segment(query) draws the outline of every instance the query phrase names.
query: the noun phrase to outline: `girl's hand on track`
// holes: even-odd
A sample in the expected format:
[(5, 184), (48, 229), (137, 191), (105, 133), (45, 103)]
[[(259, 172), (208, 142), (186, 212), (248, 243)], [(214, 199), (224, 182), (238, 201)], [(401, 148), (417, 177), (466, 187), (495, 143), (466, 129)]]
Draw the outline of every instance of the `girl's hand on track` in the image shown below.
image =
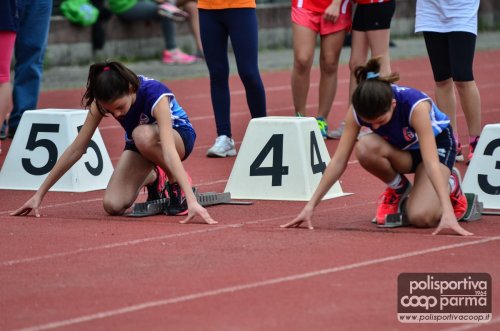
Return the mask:
[(431, 234), (436, 235), (440, 233), (444, 230), (448, 229), (462, 236), (469, 236), (474, 234), (470, 232), (461, 227), (459, 223), (457, 221), (454, 215), (453, 216), (449, 215), (444, 215), (444, 213), (437, 228), (437, 229)]
[(312, 209), (307, 206), (305, 207), (304, 207), (300, 214), (293, 220), (287, 223), (280, 226), (280, 227), (285, 228), (290, 228), (294, 227), (295, 228), (300, 227), (300, 226), (303, 222), (307, 222), (307, 226), (310, 230), (314, 229), (312, 222), (313, 209)]
[(200, 215), (206, 223), (210, 225), (219, 223), (213, 219), (210, 215), (207, 210), (198, 203), (197, 203), (192, 206), (188, 206), (188, 215), (184, 220), (180, 221), (180, 223), (185, 224), (192, 220), (196, 215)]
[(40, 217), (39, 207), (40, 203), (40, 200), (34, 195), (19, 208), (10, 214), (12, 216), (25, 216), (29, 214), (33, 210), (35, 211), (35, 215), (36, 217)]

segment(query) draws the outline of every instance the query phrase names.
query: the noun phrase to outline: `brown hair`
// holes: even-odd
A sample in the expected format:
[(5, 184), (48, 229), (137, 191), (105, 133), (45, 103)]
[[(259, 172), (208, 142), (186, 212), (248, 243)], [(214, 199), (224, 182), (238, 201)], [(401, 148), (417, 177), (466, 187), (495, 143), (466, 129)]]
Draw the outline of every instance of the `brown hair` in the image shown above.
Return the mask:
[(96, 106), (101, 114), (106, 115), (107, 112), (99, 105), (98, 101), (111, 102), (132, 92), (134, 93), (138, 90), (140, 82), (136, 74), (118, 61), (107, 61), (105, 62), (97, 63), (90, 65), (86, 89), (86, 90), (82, 98), (81, 103), (85, 108), (89, 108), (94, 101), (96, 101)]
[(354, 109), (359, 116), (365, 119), (372, 120), (384, 115), (390, 108), (393, 98), (393, 94), (391, 84), (399, 80), (399, 73), (392, 73), (388, 76), (380, 77), (380, 56), (369, 60), (365, 66), (357, 66), (354, 73), (358, 85), (352, 95), (352, 104)]

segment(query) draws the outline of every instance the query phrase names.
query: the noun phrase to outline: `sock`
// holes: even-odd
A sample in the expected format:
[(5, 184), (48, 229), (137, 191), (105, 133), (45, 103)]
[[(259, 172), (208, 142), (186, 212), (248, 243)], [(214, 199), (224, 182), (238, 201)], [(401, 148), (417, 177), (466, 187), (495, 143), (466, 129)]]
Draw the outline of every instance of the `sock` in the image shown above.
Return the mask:
[(450, 176), (449, 179), (449, 181), (450, 193), (454, 192), (456, 188), (457, 184), (456, 180), (455, 182), (455, 178), (454, 176)]
[(398, 173), (395, 178), (391, 181), (387, 183), (388, 186), (393, 189), (396, 189), (400, 187), (402, 183), (403, 179), (403, 177)]

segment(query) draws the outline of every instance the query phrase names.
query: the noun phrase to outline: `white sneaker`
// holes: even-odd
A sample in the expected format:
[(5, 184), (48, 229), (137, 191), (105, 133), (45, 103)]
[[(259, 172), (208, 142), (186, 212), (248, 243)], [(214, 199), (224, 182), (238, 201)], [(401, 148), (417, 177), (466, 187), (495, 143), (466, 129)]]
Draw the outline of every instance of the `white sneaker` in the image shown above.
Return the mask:
[[(345, 123), (346, 122), (342, 121), (337, 129), (335, 129), (329, 132), (327, 136), (331, 139), (340, 139), (344, 131), (345, 127)], [(361, 127), (361, 128), (357, 138), (358, 139), (362, 138), (364, 136), (369, 134), (373, 132), (372, 130), (367, 127)]]
[(343, 120), (339, 125), (339, 127), (329, 132), (328, 131), (327, 137), (331, 139), (340, 139), (344, 130), (345, 124), (345, 123)]
[(235, 148), (234, 141), (234, 140), (230, 138), (225, 135), (221, 135), (216, 138), (215, 143), (211, 148), (209, 148), (206, 155), (209, 157), (219, 157), (236, 156), (237, 152)]

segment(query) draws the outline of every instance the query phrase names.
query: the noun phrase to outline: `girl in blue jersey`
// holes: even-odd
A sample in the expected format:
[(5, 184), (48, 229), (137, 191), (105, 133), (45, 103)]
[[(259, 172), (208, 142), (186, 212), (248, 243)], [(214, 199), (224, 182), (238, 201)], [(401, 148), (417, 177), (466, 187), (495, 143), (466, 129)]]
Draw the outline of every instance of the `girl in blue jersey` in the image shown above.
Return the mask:
[(161, 197), (164, 193), (165, 177), (169, 177), (166, 187), (170, 202), (165, 211), (169, 215), (188, 215), (181, 223), (187, 222), (196, 215), (200, 215), (207, 224), (217, 223), (198, 202), (193, 192), (188, 176), (183, 167), (181, 160), (186, 159), (192, 151), (196, 135), (185, 112), (180, 106), (171, 90), (158, 81), (137, 75), (119, 62), (107, 62), (90, 65), (86, 91), (81, 102), (90, 110), (87, 117), (76, 138), (62, 155), (36, 193), (21, 207), (11, 215), (26, 215), (33, 210), (39, 218), (39, 207), (43, 198), (50, 188), (84, 154), (95, 131), (104, 116), (109, 114), (115, 118), (125, 130), (125, 147), (106, 189), (103, 201), (104, 208), (109, 215), (122, 215), (134, 202), (143, 186), (148, 185), (148, 199)]
[[(379, 73), (380, 67), (379, 59), (372, 59), (364, 66), (359, 67), (354, 71), (358, 85), (353, 94), (351, 110), (346, 117), (346, 126), (337, 148), (313, 196), (296, 218), (281, 227), (297, 227), (305, 221), (312, 230), (312, 218), (314, 210), (328, 190), (339, 178), (346, 168), (349, 157), (353, 149), (362, 167), (388, 185), (381, 198), (374, 221), (380, 225), (384, 224), (386, 215), (401, 212), (402, 203), (406, 200), (406, 211), (410, 224), (419, 227), (438, 226), (433, 235), (447, 228), (461, 235), (472, 235), (456, 222), (465, 215), (467, 207), (467, 200), (461, 190), (458, 170), (453, 167), (456, 155), (455, 141), (448, 117), (438, 109), (432, 100), (425, 94), (413, 88), (403, 87), (392, 84), (399, 79), (399, 75), (394, 73), (386, 77), (381, 77)], [(361, 126), (368, 127), (374, 132), (363, 137), (356, 143)], [(413, 187), (404, 174), (415, 173)]]

